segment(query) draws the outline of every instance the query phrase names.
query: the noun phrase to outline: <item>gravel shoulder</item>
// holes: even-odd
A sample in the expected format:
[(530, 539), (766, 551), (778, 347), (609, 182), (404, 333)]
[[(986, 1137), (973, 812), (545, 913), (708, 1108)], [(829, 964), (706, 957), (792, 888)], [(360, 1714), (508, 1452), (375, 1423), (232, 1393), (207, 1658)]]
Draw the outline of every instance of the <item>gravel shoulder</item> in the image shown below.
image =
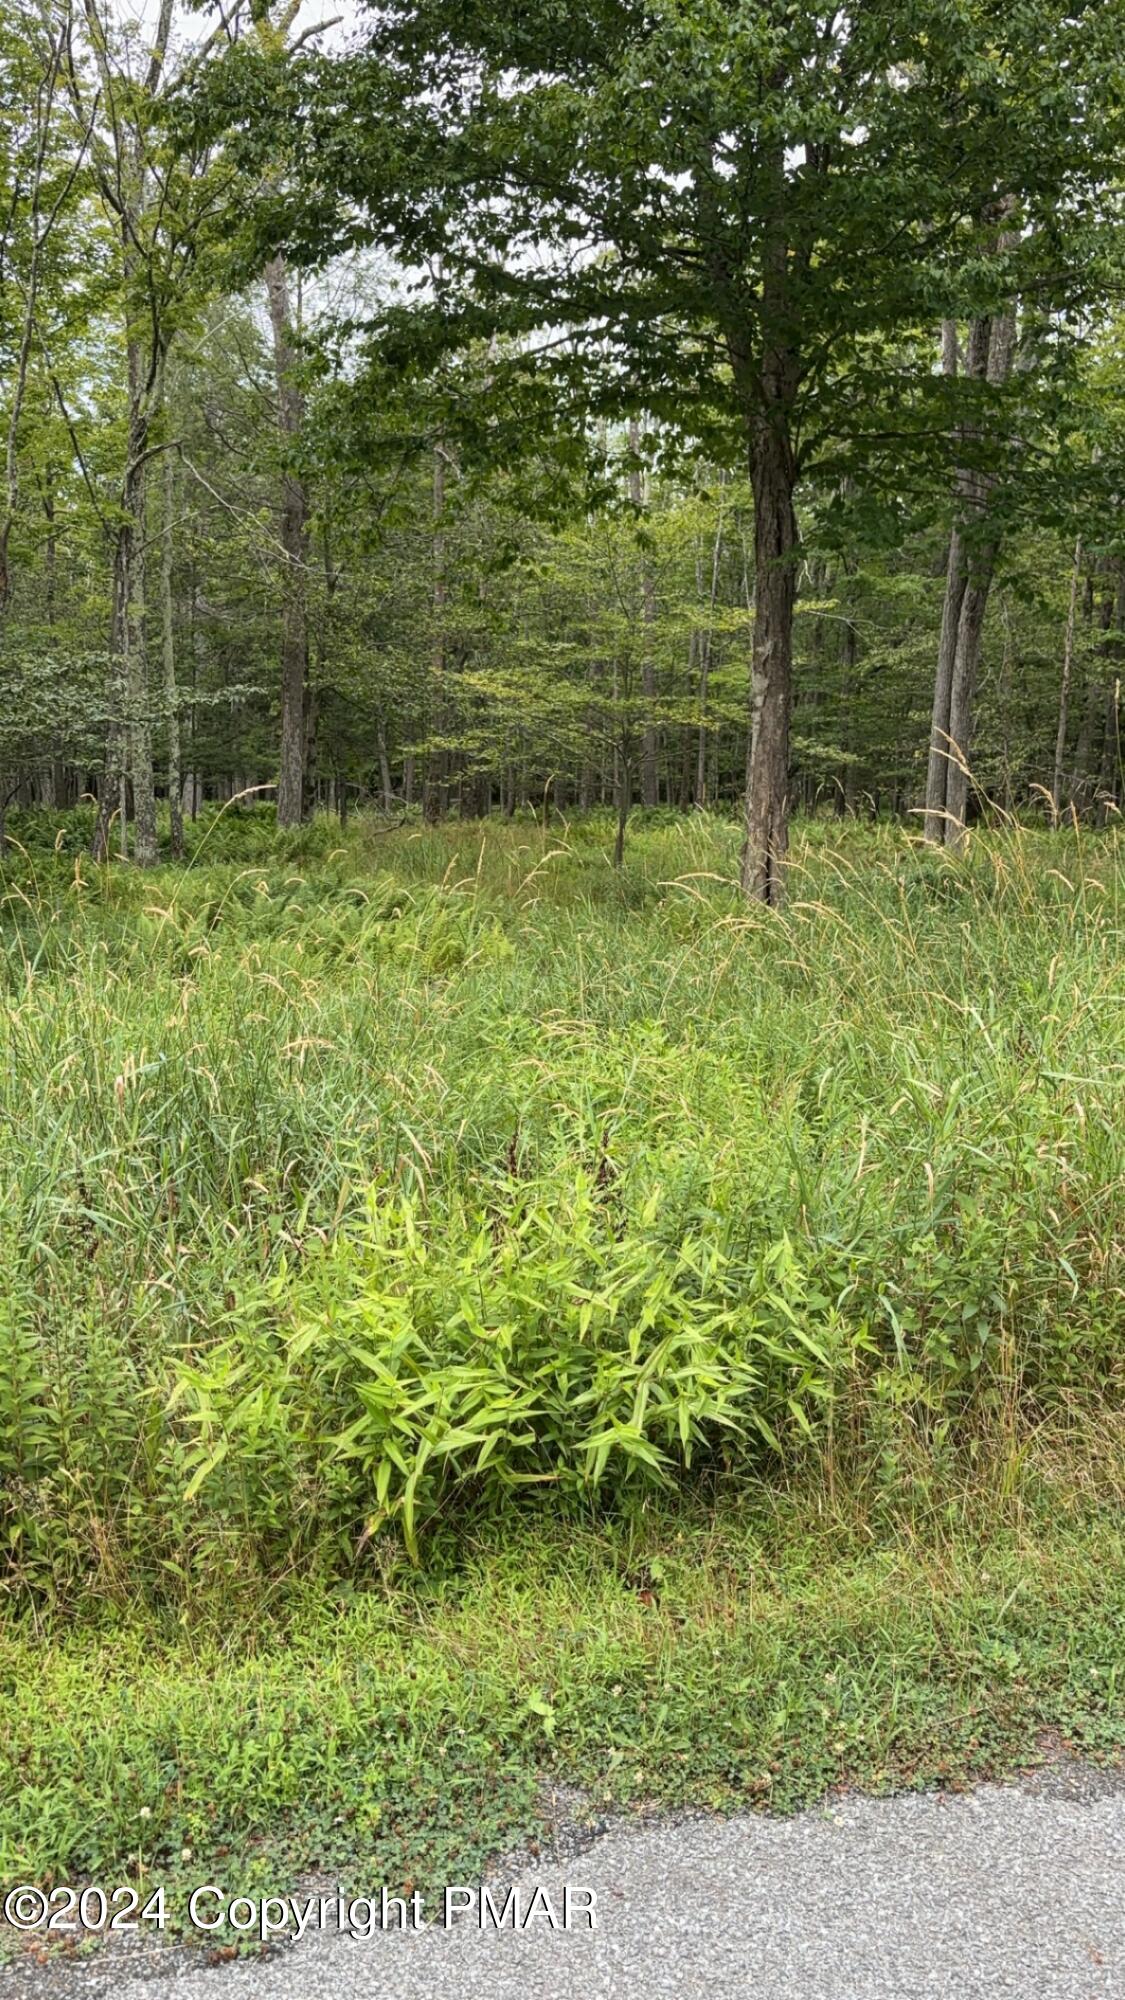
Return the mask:
[[(0, 1971), (0, 2000), (283, 2000), (634, 2000), (795, 2000), (965, 2000), (1009, 1994), (1023, 2000), (1120, 2000), (1125, 1993), (1125, 1774), (1064, 1761), (1016, 1784), (879, 1799), (849, 1796), (791, 1818), (690, 1816), (607, 1826), (590, 1837), (572, 1817), (553, 1850), (498, 1873), (497, 1884), (519, 1883), (526, 1928), (498, 1930), (471, 1910), (451, 1926), (358, 1939), (328, 1929), (266, 1956), (212, 1966), (202, 1953), (129, 1945), (39, 1966), (26, 1957)], [(571, 1930), (551, 1929), (544, 1903), (561, 1919), (565, 1885), (595, 1891), (597, 1924), (592, 1932), (577, 1912)]]

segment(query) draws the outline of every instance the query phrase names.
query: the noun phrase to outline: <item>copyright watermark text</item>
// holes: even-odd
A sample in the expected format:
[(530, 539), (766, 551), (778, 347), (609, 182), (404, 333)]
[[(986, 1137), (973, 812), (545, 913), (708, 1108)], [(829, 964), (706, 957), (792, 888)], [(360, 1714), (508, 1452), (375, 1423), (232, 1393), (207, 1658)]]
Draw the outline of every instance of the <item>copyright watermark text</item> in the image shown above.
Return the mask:
[(266, 1942), (299, 1939), (311, 1932), (335, 1930), (362, 1941), (382, 1932), (450, 1928), (463, 1922), (482, 1930), (595, 1930), (597, 1893), (584, 1885), (448, 1886), (429, 1903), (418, 1890), (403, 1896), (382, 1888), (370, 1895), (348, 1896), (342, 1891), (318, 1896), (232, 1894), (219, 1885), (209, 1882), (175, 1895), (158, 1886), (144, 1894), (127, 1885), (107, 1890), (97, 1886), (42, 1888), (23, 1883), (8, 1890), (3, 1901), (3, 1918), (10, 1928), (25, 1932), (60, 1933), (117, 1931), (146, 1925), (157, 1931), (185, 1926), (203, 1935), (234, 1936)]

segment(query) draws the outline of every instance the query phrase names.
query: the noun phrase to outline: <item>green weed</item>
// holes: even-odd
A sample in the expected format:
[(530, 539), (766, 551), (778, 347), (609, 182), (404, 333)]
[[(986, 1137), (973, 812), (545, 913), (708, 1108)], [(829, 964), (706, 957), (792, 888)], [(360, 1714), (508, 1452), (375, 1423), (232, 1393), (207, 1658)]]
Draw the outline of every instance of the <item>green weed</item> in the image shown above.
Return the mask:
[(18, 1603), (197, 1604), (235, 1576), (267, 1592), (297, 1564), (322, 1579), (362, 1583), (385, 1535), (402, 1533), (419, 1561), (437, 1529), (463, 1534), (541, 1488), (576, 1518), (621, 1507), (631, 1492), (744, 1472), (863, 1516), (873, 1532), (930, 1532), (976, 1493), (1010, 1514), (1044, 1483), (1113, 1489), (1120, 1413), (1125, 1092), (1121, 857), (1115, 835), (1009, 830), (980, 839), (960, 862), (931, 855), (891, 828), (809, 826), (797, 841), (787, 913), (749, 912), (733, 891), (737, 830), (707, 819), (640, 821), (622, 880), (604, 862), (608, 824), (302, 829), (279, 844), (254, 808), (199, 822), (190, 861), (145, 877), (37, 842), (13, 856), (0, 895), (0, 1522), (8, 1589)]

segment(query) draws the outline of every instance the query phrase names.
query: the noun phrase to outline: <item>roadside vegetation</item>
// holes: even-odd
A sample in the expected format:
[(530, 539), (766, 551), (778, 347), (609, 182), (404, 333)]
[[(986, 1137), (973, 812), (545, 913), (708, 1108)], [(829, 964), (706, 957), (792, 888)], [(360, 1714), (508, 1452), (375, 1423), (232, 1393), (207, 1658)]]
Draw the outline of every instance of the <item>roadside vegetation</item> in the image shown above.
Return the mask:
[(264, 1871), (349, 1861), (381, 1881), (446, 1876), (535, 1825), (546, 1783), (584, 1784), (592, 1797), (790, 1805), (851, 1779), (878, 1786), (1010, 1766), (1053, 1730), (1097, 1752), (1121, 1743), (1125, 1120), (1124, 872), (1117, 831), (996, 829), (957, 854), (924, 849), (899, 829), (815, 822), (797, 826), (783, 914), (737, 896), (737, 827), (705, 816), (644, 815), (615, 873), (612, 818), (275, 830), (269, 811), (233, 808), (198, 821), (186, 862), (142, 875), (90, 863), (80, 815), (12, 814), (0, 906), (0, 1532), (4, 1554), (0, 1873), (14, 1880), (256, 1857)]
[(114, 0), (6, 0), (0, 34), (0, 1884), (227, 1879), (242, 1890), (328, 1869), (362, 1890), (457, 1880), (511, 1843), (616, 1805), (795, 1806), (841, 1786), (957, 1782), (1073, 1746), (1099, 1757), (1125, 1748), (1125, 982), (1125, 514), (1125, 0), (872, 0), (860, 7), (389, 0), (312, 20), (298, 0), (123, 8)]

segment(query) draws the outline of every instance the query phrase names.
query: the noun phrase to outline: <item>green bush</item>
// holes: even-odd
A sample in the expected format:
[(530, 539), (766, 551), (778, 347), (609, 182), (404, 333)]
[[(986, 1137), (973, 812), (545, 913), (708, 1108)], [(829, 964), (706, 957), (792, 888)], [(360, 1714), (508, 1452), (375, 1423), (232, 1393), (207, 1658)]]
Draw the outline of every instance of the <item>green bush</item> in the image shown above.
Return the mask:
[(571, 1183), (513, 1199), (503, 1214), (446, 1217), (439, 1236), (424, 1234), (409, 1200), (370, 1198), (363, 1230), (336, 1241), (297, 1290), (284, 1263), (269, 1289), (276, 1331), (251, 1342), (242, 1329), (181, 1371), (174, 1398), (199, 1436), (188, 1497), (208, 1485), (210, 1505), (266, 1523), (296, 1525), (303, 1497), (316, 1496), (311, 1536), (326, 1526), (319, 1511), (330, 1497), (345, 1529), (369, 1534), (399, 1518), (411, 1556), (418, 1557), (420, 1527), (466, 1485), (483, 1501), (523, 1485), (550, 1485), (567, 1500), (634, 1481), (660, 1481), (717, 1447), (763, 1443), (780, 1453), (777, 1428), (795, 1419), (809, 1431), (806, 1404), (829, 1394), (830, 1356), (805, 1323), (802, 1276), (785, 1237), (744, 1271), (700, 1235), (660, 1242), (658, 1195), (628, 1227), (593, 1175), (580, 1172)]

